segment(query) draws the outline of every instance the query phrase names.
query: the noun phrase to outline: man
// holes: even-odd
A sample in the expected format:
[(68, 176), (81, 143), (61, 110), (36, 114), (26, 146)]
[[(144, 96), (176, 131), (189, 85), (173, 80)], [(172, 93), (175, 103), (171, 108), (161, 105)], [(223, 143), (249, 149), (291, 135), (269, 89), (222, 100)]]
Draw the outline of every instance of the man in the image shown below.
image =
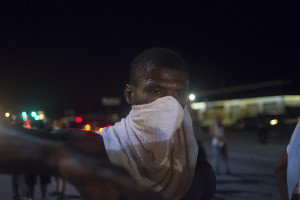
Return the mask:
[(213, 155), (212, 164), (216, 173), (220, 173), (220, 165), (222, 160), (224, 161), (225, 165), (226, 174), (230, 174), (228, 158), (227, 146), (225, 138), (225, 130), (224, 126), (222, 122), (222, 117), (218, 115), (214, 117), (216, 118), (215, 119), (209, 128), (209, 132), (212, 138)]
[(296, 200), (300, 199), (300, 163), (299, 151), (300, 149), (300, 121), (298, 121), (298, 123), (292, 135), (290, 142), (287, 147), (287, 149), (282, 156), (275, 166), (274, 173), (280, 193), (281, 193), (282, 199), (287, 200), (289, 199)]
[[(189, 74), (186, 64), (180, 55), (171, 50), (163, 48), (155, 48), (143, 52), (136, 57), (132, 63), (130, 73), (130, 84), (126, 85), (124, 94), (127, 102), (133, 106), (129, 115), (121, 121), (97, 134), (89, 133), (82, 134), (78, 129), (64, 129), (55, 132), (55, 141), (43, 141), (43, 146), (39, 145), (35, 146), (40, 156), (30, 156), (29, 152), (25, 151), (25, 158), (19, 156), (12, 161), (5, 157), (0, 164), (6, 160), (14, 164), (26, 161), (27, 166), (31, 166), (34, 161), (36, 168), (41, 166), (48, 171), (58, 174), (75, 185), (83, 198), (98, 199), (116, 199), (123, 196), (140, 199), (157, 199), (158, 195), (166, 199), (212, 199), (215, 189), (216, 183), (214, 171), (206, 161), (198, 159), (197, 146), (193, 133), (190, 115), (184, 108), (187, 100)], [(112, 165), (104, 164), (98, 159), (126, 169), (134, 180), (129, 177), (117, 167), (111, 169)], [(0, 129), (4, 139), (9, 140), (8, 129)], [(25, 140), (27, 146), (29, 142), (36, 142), (41, 138), (30, 138)], [(6, 143), (0, 143), (0, 155)], [(5, 165), (0, 168), (4, 172), (8, 170)], [(42, 157), (47, 158), (47, 162), (41, 161)], [(18, 143), (13, 146), (19, 148)], [(146, 187), (155, 193), (149, 192)], [(135, 194), (140, 195), (135, 198)], [(57, 141), (65, 141), (63, 143)]]

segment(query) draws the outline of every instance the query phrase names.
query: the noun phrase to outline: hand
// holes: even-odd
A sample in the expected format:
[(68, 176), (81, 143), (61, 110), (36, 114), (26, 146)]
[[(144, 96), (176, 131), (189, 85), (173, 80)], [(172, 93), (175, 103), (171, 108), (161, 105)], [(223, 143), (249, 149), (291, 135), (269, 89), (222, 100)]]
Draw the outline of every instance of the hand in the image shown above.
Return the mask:
[(105, 163), (93, 158), (82, 155), (72, 153), (68, 155), (63, 159), (59, 163), (59, 172), (62, 177), (67, 180), (75, 186), (79, 192), (83, 200), (118, 200), (116, 199), (137, 200), (143, 199), (150, 200), (156, 199), (158, 200), (162, 199), (158, 194), (151, 191), (142, 186), (130, 177), (124, 169), (105, 162)]

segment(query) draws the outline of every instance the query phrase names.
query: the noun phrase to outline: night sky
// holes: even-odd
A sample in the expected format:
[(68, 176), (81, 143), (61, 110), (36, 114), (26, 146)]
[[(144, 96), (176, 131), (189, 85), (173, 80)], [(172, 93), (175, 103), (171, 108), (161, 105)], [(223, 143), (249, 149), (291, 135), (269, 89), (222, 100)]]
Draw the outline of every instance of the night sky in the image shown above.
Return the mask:
[(43, 109), (56, 109), (75, 105), (100, 103), (102, 97), (122, 96), (124, 87), (128, 80), (128, 74), (130, 63), (136, 55), (147, 48), (158, 47), (166, 47), (174, 49), (184, 57), (192, 71), (191, 89), (195, 91), (213, 89), (241, 84), (246, 84), (261, 81), (284, 79), (298, 79), (296, 71), (299, 67), (300, 39), (300, 22), (299, 1), (258, 1), (211, 1), (207, 2), (197, 1), (193, 3), (184, 1), (138, 1), (129, 3), (129, 1), (104, 1), (92, 1), (88, 3), (84, 1), (42, 1), (34, 3), (26, 1), (16, 1), (7, 4), (1, 3), (0, 10), (0, 110), (17, 108), (22, 109), (34, 106)]

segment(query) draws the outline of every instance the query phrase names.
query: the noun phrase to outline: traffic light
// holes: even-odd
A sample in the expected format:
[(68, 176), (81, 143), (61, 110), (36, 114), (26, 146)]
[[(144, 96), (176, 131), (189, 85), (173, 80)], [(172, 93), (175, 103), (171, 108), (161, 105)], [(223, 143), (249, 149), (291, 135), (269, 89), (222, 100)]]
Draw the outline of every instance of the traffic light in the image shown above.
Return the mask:
[(33, 112), (32, 110), (31, 115), (34, 119), (37, 115), (38, 114), (34, 111)]

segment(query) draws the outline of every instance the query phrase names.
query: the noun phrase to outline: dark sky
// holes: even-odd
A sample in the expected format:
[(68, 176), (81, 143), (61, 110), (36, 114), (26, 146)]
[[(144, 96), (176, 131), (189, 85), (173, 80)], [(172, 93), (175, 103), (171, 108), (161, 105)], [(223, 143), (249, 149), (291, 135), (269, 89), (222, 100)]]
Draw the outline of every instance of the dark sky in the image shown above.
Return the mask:
[(139, 1), (128, 3), (130, 1), (92, 1), (88, 3), (84, 1), (41, 1), (36, 3), (25, 1), (16, 1), (7, 4), (1, 3), (0, 10), (0, 110), (9, 108), (37, 106), (51, 109), (78, 104), (90, 104), (99, 102), (103, 96), (118, 96), (122, 93), (128, 77), (128, 69), (133, 58), (144, 49), (155, 47), (168, 47), (180, 52), (191, 68), (192, 74), (191, 89), (196, 90), (203, 90), (261, 81), (297, 78), (297, 68), (299, 68), (299, 38), (300, 32), (299, 1), (256, 1), (215, 1), (191, 3), (184, 1)]

